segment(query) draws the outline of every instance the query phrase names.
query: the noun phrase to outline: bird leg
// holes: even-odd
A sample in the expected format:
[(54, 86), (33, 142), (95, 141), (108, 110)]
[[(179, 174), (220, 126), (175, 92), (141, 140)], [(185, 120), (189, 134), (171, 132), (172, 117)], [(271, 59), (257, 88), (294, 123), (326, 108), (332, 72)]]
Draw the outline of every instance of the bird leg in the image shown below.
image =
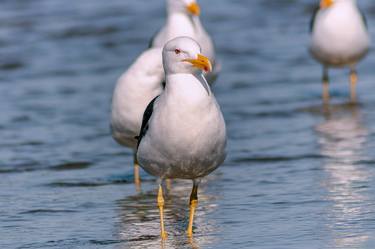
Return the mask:
[(330, 97), (329, 90), (329, 79), (328, 70), (325, 66), (323, 69), (323, 75), (322, 79), (323, 87), (323, 95), (322, 93), (323, 103), (325, 104), (329, 104)]
[(141, 183), (139, 170), (139, 166), (137, 158), (136, 153), (134, 153), (134, 182), (137, 190), (138, 192), (141, 188)]
[(189, 237), (192, 237), (193, 233), (193, 222), (194, 218), (195, 210), (198, 204), (198, 185), (194, 180), (193, 188), (190, 197), (190, 207), (189, 222), (188, 226), (187, 233)]
[(162, 185), (160, 183), (159, 187), (157, 199), (160, 214), (160, 218), (161, 236), (162, 240), (165, 240), (167, 237), (167, 233), (165, 232), (164, 223), (164, 207), (165, 201), (164, 201)]
[(173, 180), (169, 179), (167, 179), (165, 180), (166, 184), (166, 187), (168, 191), (171, 191), (171, 181)]
[(350, 76), (350, 98), (352, 103), (355, 103), (357, 100), (356, 91), (356, 87), (358, 79), (357, 73), (355, 69), (351, 69)]

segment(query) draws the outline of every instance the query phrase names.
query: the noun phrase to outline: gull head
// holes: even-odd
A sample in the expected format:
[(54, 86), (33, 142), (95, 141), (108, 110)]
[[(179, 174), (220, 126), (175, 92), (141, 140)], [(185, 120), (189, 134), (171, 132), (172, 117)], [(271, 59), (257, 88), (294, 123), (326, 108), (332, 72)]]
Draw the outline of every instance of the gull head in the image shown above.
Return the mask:
[(200, 7), (196, 1), (197, 0), (167, 0), (167, 4), (169, 12), (178, 12), (187, 14), (193, 16), (199, 16), (200, 14)]
[(163, 63), (166, 74), (180, 74), (178, 73), (193, 74), (204, 71), (207, 72), (212, 72), (212, 67), (211, 63), (208, 58), (201, 54), (201, 49), (199, 45), (196, 41), (189, 37), (178, 37), (167, 42), (163, 49)]

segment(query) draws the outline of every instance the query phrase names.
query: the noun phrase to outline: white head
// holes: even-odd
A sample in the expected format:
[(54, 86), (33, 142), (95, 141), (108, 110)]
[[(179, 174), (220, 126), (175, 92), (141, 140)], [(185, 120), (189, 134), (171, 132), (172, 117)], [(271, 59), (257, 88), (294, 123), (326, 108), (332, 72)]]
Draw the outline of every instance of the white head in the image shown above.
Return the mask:
[(191, 16), (199, 16), (200, 14), (200, 7), (196, 1), (197, 0), (167, 0), (168, 12), (171, 13), (180, 13), (187, 14)]
[(163, 49), (163, 61), (164, 69), (166, 74), (178, 74), (180, 73), (193, 74), (204, 71), (209, 73), (212, 69), (212, 66), (208, 58), (202, 55), (201, 54), (201, 49), (199, 45), (196, 41), (189, 37), (178, 37), (167, 42)]

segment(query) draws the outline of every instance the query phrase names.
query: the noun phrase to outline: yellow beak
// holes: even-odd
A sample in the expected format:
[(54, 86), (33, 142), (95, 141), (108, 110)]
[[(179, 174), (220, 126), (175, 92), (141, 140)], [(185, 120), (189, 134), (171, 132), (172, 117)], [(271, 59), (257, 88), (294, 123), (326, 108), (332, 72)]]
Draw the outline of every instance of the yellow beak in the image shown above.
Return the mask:
[(205, 71), (206, 72), (211, 72), (212, 70), (212, 65), (208, 58), (200, 54), (198, 54), (198, 58), (196, 59), (187, 59), (183, 60), (183, 61), (191, 63), (194, 67), (198, 68)]
[(321, 0), (320, 4), (320, 8), (323, 9), (324, 9), (328, 8), (332, 6), (334, 2), (334, 0)]
[(195, 16), (199, 16), (200, 14), (200, 6), (196, 3), (194, 2), (190, 4), (186, 7), (188, 12), (193, 15)]

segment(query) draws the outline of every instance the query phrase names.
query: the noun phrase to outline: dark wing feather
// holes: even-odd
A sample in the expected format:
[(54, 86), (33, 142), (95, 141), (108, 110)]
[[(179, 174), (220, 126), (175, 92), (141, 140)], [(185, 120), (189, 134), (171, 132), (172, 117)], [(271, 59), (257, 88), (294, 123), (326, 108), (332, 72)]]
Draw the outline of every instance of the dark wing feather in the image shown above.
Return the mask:
[(148, 44), (148, 48), (152, 48), (153, 46), (154, 40), (156, 36), (158, 33), (159, 32), (155, 32), (150, 39)]
[(361, 15), (366, 28), (368, 29), (368, 24), (367, 19), (364, 13), (360, 8), (359, 11), (360, 9), (360, 13)]
[(314, 26), (315, 20), (319, 10), (320, 10), (320, 8), (318, 5), (314, 10), (313, 14), (310, 21), (310, 32), (311, 34), (314, 28)]
[(146, 108), (146, 109), (143, 116), (142, 124), (139, 136), (136, 137), (136, 138), (138, 141), (137, 148), (138, 148), (140, 143), (142, 139), (145, 135), (147, 133), (148, 127), (148, 123), (153, 112), (154, 106), (154, 104), (155, 100), (160, 96), (157, 96), (150, 102)]

